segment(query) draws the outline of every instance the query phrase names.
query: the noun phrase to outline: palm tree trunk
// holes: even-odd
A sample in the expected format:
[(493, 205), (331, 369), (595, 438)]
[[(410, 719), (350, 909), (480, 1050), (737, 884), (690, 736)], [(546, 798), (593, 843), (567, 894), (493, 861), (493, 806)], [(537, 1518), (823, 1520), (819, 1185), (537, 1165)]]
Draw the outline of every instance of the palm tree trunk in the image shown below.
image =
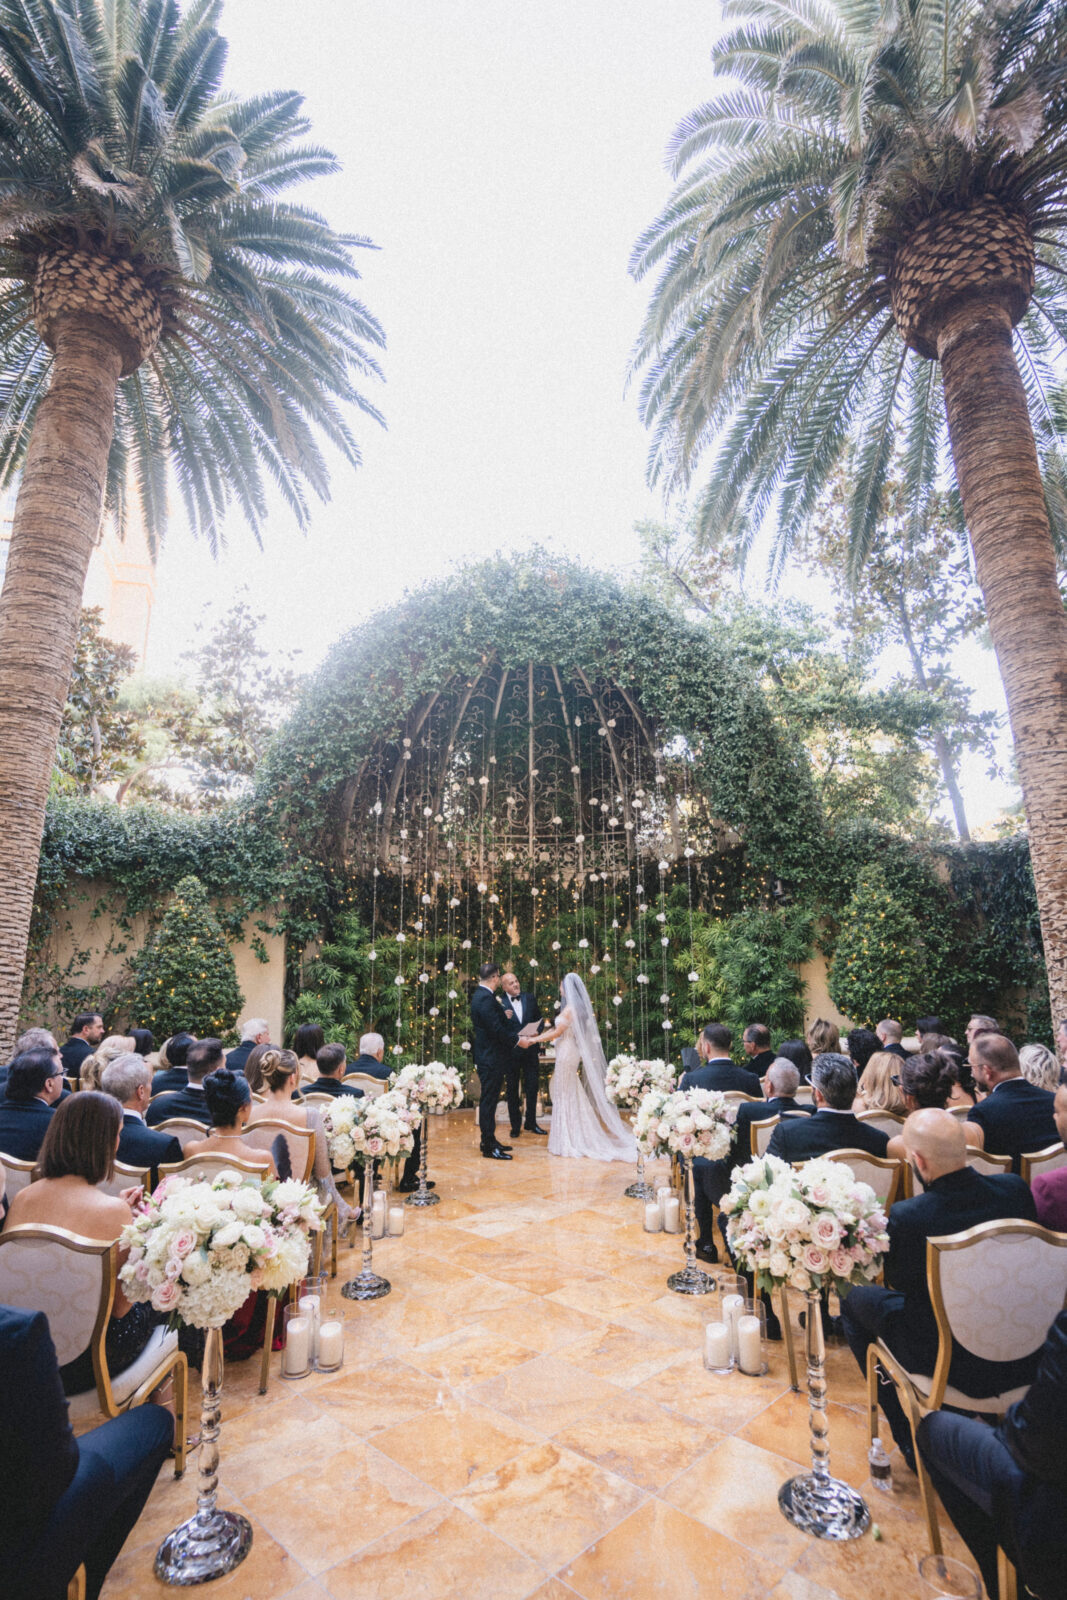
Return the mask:
[(948, 318), (937, 334), (948, 421), (957, 481), (1006, 696), (1027, 817), (1052, 1007), (1056, 1018), (1067, 1017), (1067, 620), (1059, 590), (1039, 467), (1023, 384), (1015, 359), (1009, 314), (997, 304), (969, 304)]
[(4, 885), (4, 910), (0, 922), (0, 1052), (9, 1053), (16, 1033), (46, 801), (72, 669), (85, 577), (101, 518), (122, 354), (106, 325), (88, 317), (72, 316), (58, 326), (52, 382), (35, 419), (15, 511), (9, 558), (0, 601), (0, 880)]

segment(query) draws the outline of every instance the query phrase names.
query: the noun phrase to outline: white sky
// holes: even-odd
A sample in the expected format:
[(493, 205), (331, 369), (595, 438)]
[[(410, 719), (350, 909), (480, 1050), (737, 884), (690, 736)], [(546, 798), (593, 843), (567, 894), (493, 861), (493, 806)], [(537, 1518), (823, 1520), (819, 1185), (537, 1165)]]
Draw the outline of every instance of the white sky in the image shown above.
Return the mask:
[[(358, 474), (337, 466), (331, 504), (316, 509), (306, 538), (278, 501), (260, 552), (236, 515), (219, 562), (197, 547), (177, 514), (160, 565), (148, 667), (172, 668), (202, 607), (245, 584), (280, 651), (298, 645), (305, 665), (316, 664), (346, 627), (463, 560), (501, 550), (521, 564), (531, 546), (548, 545), (618, 573), (636, 561), (635, 520), (663, 512), (643, 481), (647, 439), (624, 383), (627, 360), (649, 291), (626, 274), (631, 245), (670, 191), (661, 156), (674, 123), (708, 95), (717, 9), (709, 0), (417, 0), (227, 0), (222, 27), (231, 44), (227, 85), (243, 93), (278, 86), (303, 91), (315, 139), (337, 152), (344, 171), (307, 192), (338, 229), (369, 235), (381, 249), (362, 254), (364, 300), (386, 326), (385, 382), (373, 396), (387, 414), (387, 430), (358, 421), (365, 462)], [(1009, 785), (988, 785), (980, 762), (963, 777), (972, 822), (980, 823), (1013, 797)], [(993, 656), (970, 646), (962, 665), (983, 707), (1003, 708)]]

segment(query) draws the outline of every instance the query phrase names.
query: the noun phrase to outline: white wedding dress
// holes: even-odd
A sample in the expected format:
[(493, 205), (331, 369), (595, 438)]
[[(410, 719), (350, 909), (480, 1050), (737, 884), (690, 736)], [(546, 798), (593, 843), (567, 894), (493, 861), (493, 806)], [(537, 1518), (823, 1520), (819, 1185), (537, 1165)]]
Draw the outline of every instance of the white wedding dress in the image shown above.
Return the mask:
[[(553, 1156), (634, 1162), (637, 1152), (634, 1136), (606, 1095), (604, 1084), (606, 1063), (589, 998), (581, 979), (572, 973), (564, 979), (564, 997), (567, 1002), (556, 1024), (566, 1026), (556, 1043), (556, 1059), (550, 1087), (552, 1110), (547, 1149)], [(578, 1067), (584, 1067), (584, 1082)]]

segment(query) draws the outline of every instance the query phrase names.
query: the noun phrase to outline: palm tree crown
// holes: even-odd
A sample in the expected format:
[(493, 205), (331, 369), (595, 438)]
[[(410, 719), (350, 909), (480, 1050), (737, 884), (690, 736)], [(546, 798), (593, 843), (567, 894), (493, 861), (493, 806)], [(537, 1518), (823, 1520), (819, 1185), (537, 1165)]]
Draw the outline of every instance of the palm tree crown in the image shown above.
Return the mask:
[(173, 465), (193, 528), (215, 542), (220, 514), (236, 500), (258, 534), (269, 478), (304, 522), (308, 489), (324, 498), (329, 480), (316, 435), (320, 431), (353, 464), (360, 454), (345, 413), (352, 405), (377, 418), (357, 381), (379, 373), (373, 350), (384, 342), (378, 323), (347, 287), (358, 277), (352, 252), (368, 240), (338, 234), (316, 213), (280, 197), (295, 184), (336, 170), (332, 155), (301, 140), (307, 130), (299, 95), (277, 91), (239, 100), (219, 93), (227, 46), (217, 31), (220, 0), (194, 0), (183, 16), (175, 0), (0, 0), (0, 338), (6, 354), (0, 389), (0, 484), (18, 472), (53, 365), (54, 331), (64, 315), (79, 311), (102, 319), (123, 351), (108, 474), (108, 508), (122, 518), (131, 486), (153, 540), (165, 529), (167, 466)]
[(712, 453), (711, 472), (698, 497), (697, 518), (705, 539), (747, 547), (772, 504), (777, 514), (773, 560), (779, 567), (839, 461), (850, 466), (852, 562), (861, 564), (879, 515), (890, 462), (897, 456), (917, 520), (944, 459), (945, 409), (938, 369), (955, 308), (979, 292), (1009, 315), (1046, 485), (1047, 510), (1055, 533), (1067, 536), (1067, 483), (1051, 397), (1057, 357), (1067, 340), (1064, 243), (1067, 218), (1067, 7), (1048, 0), (1003, 7), (963, 0), (727, 0), (723, 15), (732, 25), (713, 53), (715, 68), (732, 82), (679, 126), (670, 149), (679, 186), (634, 251), (635, 275), (661, 270), (634, 362), (645, 370), (641, 407), (654, 432), (649, 473), (671, 490), (685, 488), (700, 457)]

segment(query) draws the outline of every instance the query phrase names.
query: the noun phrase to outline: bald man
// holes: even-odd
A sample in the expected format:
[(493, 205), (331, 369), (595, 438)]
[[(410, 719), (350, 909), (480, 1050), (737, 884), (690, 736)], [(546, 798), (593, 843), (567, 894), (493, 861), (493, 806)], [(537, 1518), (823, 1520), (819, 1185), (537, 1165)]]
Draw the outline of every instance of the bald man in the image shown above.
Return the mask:
[[(910, 1372), (932, 1376), (939, 1344), (936, 1322), (927, 1287), (926, 1244), (929, 1237), (956, 1234), (988, 1220), (1008, 1218), (1035, 1220), (1034, 1202), (1028, 1184), (1014, 1175), (984, 1176), (967, 1165), (965, 1136), (958, 1120), (943, 1109), (922, 1109), (909, 1115), (902, 1130), (908, 1159), (921, 1192), (894, 1205), (889, 1215), (889, 1250), (884, 1260), (885, 1287), (866, 1285), (853, 1289), (842, 1304), (843, 1331), (861, 1368), (865, 1373), (868, 1347), (880, 1336)], [(953, 1350), (948, 1382), (976, 1398), (985, 1398), (1033, 1381), (1038, 1353), (1020, 1362), (996, 1363), (980, 1359), (957, 1344)], [(914, 1471), (914, 1458), (910, 1430), (892, 1384), (883, 1379), (879, 1392), (882, 1408), (901, 1453)]]

